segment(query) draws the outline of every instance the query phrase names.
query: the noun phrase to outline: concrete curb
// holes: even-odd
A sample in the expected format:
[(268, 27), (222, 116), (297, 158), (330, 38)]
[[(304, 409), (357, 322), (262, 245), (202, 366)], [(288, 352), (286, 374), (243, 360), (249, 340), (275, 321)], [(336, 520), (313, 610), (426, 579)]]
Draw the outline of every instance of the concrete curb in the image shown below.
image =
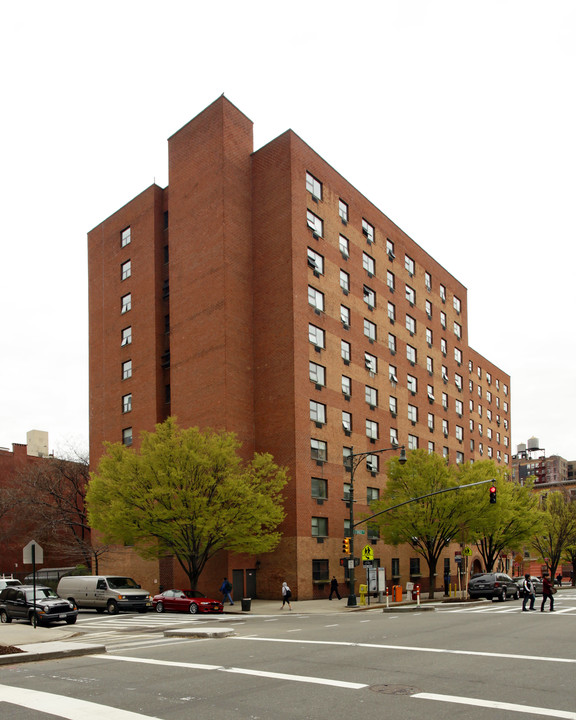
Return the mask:
[(237, 634), (233, 630), (211, 627), (205, 627), (201, 628), (196, 627), (192, 628), (184, 628), (168, 630), (164, 631), (163, 636), (168, 637), (203, 638), (222, 638), (234, 636)]
[(5, 665), (14, 664), (59, 658), (81, 656), (91, 654), (95, 654), (106, 653), (106, 647), (102, 645), (75, 643), (68, 643), (60, 641), (23, 645), (17, 645), (17, 647), (24, 652), (5, 655), (0, 655), (0, 665)]

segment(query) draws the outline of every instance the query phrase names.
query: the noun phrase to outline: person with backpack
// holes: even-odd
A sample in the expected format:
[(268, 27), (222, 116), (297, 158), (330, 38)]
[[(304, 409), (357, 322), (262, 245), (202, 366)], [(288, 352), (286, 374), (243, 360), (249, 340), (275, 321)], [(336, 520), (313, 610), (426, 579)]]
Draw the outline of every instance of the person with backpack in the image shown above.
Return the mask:
[(234, 603), (231, 596), (232, 586), (226, 577), (224, 577), (223, 582), (220, 588), (220, 592), (222, 593), (223, 597), (223, 604), (228, 600), (230, 605), (234, 605)]
[(533, 611), (535, 610), (535, 590), (534, 585), (529, 574), (525, 574), (525, 578), (523, 582), (523, 598), (522, 611), (527, 611), (526, 605), (530, 599), (530, 610)]
[(282, 600), (283, 600), (282, 604), (281, 609), (284, 609), (284, 605), (287, 603), (290, 610), (292, 610), (290, 601), (292, 593), (289, 587), (285, 581), (284, 581), (282, 585)]

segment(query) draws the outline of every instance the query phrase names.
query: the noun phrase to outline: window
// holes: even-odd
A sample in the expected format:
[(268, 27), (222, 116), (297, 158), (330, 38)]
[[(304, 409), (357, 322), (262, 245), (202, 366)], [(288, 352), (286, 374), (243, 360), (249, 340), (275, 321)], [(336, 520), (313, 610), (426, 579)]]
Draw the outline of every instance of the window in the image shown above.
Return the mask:
[(406, 285), (405, 288), (405, 293), (406, 299), (412, 306), (415, 304), (416, 300), (416, 294), (414, 289), (408, 285)]
[(323, 220), (308, 209), (307, 214), (307, 223), (308, 227), (312, 230), (315, 237), (323, 237)]
[(491, 385), (492, 381), (492, 377), (490, 373), (487, 372), (486, 374), (486, 378), (488, 385)]
[(370, 504), (371, 502), (375, 502), (379, 500), (379, 489), (377, 488), (371, 487), (367, 487), (367, 504)]
[(391, 561), (391, 572), (393, 577), (399, 577), (400, 575), (400, 562), (399, 558), (392, 558)]
[(340, 314), (341, 322), (347, 330), (350, 326), (350, 310), (347, 306), (341, 305), (340, 308)]
[(128, 379), (133, 376), (132, 375), (132, 361), (131, 359), (122, 363), (122, 380), (124, 380)]
[(429, 441), (428, 444), (428, 453), (430, 454), (434, 454), (435, 450), (435, 444), (433, 441)]
[(364, 219), (362, 219), (362, 231), (366, 238), (369, 243), (375, 243), (375, 234), (374, 227)]
[(434, 414), (432, 413), (428, 413), (427, 420), (428, 427), (432, 432), (434, 429)]
[(378, 403), (378, 390), (375, 388), (365, 384), (365, 399), (367, 404), (372, 407), (376, 407)]
[(442, 406), (446, 411), (448, 408), (448, 397), (447, 393), (443, 392), (442, 395)]
[(328, 537), (328, 519), (324, 517), (311, 517), (311, 531), (313, 537)]
[(409, 391), (414, 395), (417, 391), (417, 378), (408, 374), (407, 377), (407, 387)]
[(460, 314), (461, 310), (461, 302), (459, 298), (455, 296), (453, 298), (453, 304), (454, 310), (458, 313), (456, 314)]
[(492, 401), (492, 395), (491, 391), (487, 390), (486, 393), (486, 399), (488, 403), (491, 403)]
[(311, 193), (314, 198), (321, 200), (322, 198), (322, 184), (313, 176), (308, 172), (306, 174), (306, 187), (307, 191)]
[(454, 358), (456, 362), (460, 365), (462, 364), (462, 351), (458, 348), (454, 347)]
[(412, 336), (416, 333), (416, 320), (411, 316), (407, 314), (406, 315), (406, 328)]
[(311, 458), (319, 462), (327, 462), (327, 443), (323, 441), (317, 439), (311, 438)]
[(312, 477), (311, 480), (311, 493), (313, 498), (320, 499), (327, 499), (327, 480), (320, 478), (316, 478)]
[(458, 322), (454, 321), (454, 333), (456, 337), (460, 340), (462, 336), (462, 327)]
[(394, 247), (394, 243), (390, 239), (386, 239), (386, 251), (390, 259), (392, 260), (395, 258)]
[(440, 314), (440, 319), (442, 328), (445, 329), (446, 329), (447, 325), (446, 317), (446, 313), (442, 311)]
[(462, 376), (457, 373), (455, 373), (455, 384), (459, 391), (462, 391), (463, 387), (463, 380)]
[(125, 247), (127, 245), (131, 242), (131, 229), (132, 228), (128, 227), (121, 231), (121, 247)]
[(375, 262), (373, 258), (369, 255), (363, 251), (363, 267), (370, 276), (375, 275)]
[(309, 361), (309, 379), (314, 383), (319, 386), (325, 386), (325, 367), (316, 363)]
[(415, 405), (408, 404), (408, 418), (411, 423), (414, 424), (418, 421), (418, 409)]
[(428, 318), (431, 319), (432, 317), (432, 303), (428, 300), (426, 300), (425, 303), (426, 313)]
[(376, 328), (376, 324), (364, 318), (364, 335), (368, 338), (371, 343), (376, 341), (377, 332)]
[(398, 432), (396, 428), (390, 428), (390, 443), (393, 447), (398, 445)]
[(309, 247), (307, 250), (307, 258), (308, 266), (313, 270), (315, 275), (319, 275), (324, 274), (324, 257), (316, 252)]
[(389, 409), (393, 416), (397, 416), (397, 398), (393, 396), (389, 396)]
[(387, 285), (389, 289), (393, 292), (394, 292), (395, 288), (395, 278), (394, 273), (390, 272), (392, 271), (387, 271)]
[(429, 293), (432, 289), (432, 285), (431, 276), (429, 272), (425, 272), (425, 286)]
[(372, 440), (376, 440), (379, 436), (379, 432), (378, 423), (372, 420), (366, 419), (366, 436)]
[(308, 302), (316, 311), (320, 312), (324, 312), (324, 294), (313, 287), (308, 285)]
[(344, 293), (348, 294), (350, 290), (350, 278), (348, 273), (343, 270), (340, 270), (340, 286)]
[(121, 335), (121, 346), (123, 346), (128, 345), (132, 343), (132, 330), (131, 326), (128, 327), (123, 329)]
[[(353, 451), (351, 447), (343, 446), (342, 451), (343, 466), (349, 471), (351, 472), (352, 464), (352, 453)], [(348, 495), (350, 491), (350, 486), (348, 486)]]
[(449, 424), (448, 420), (444, 419), (442, 421), (442, 430), (445, 437), (448, 437), (449, 429)]
[(374, 308), (376, 304), (376, 293), (372, 289), (365, 285), (363, 287), (363, 297), (364, 301), (370, 309)]
[(329, 561), (326, 559), (312, 559), (312, 573), (313, 581), (320, 582), (329, 582)]
[(390, 333), (388, 333), (388, 347), (391, 353), (394, 354), (396, 353), (396, 338), (394, 334)]
[(406, 356), (409, 362), (413, 365), (415, 365), (417, 361), (417, 349), (412, 346), (408, 344), (407, 343), (406, 350)]
[(133, 436), (132, 427), (127, 427), (129, 428), (124, 428), (122, 431), (122, 443), (127, 446), (131, 446), (133, 441)]
[(388, 301), (387, 306), (387, 311), (388, 317), (392, 325), (395, 321), (395, 306), (392, 302)]
[(420, 574), (420, 559), (418, 558), (410, 558), (410, 575), (419, 576)]
[(326, 405), (312, 400), (310, 400), (310, 420), (320, 425), (326, 423)]
[(433, 357), (427, 356), (426, 361), (427, 370), (429, 374), (429, 375), (433, 375), (434, 369)]
[(440, 293), (440, 297), (443, 303), (447, 302), (446, 301), (446, 288), (444, 285), (440, 284), (439, 289)]
[(131, 276), (131, 260), (129, 260), (121, 264), (121, 280), (123, 281), (127, 279)]
[(445, 338), (441, 338), (440, 345), (441, 351), (443, 356), (446, 357), (447, 353), (447, 342)]
[(366, 467), (369, 472), (373, 473), (377, 473), (379, 470), (379, 455), (371, 454), (366, 457)]
[(350, 397), (351, 395), (351, 378), (347, 376), (343, 375), (342, 375), (341, 379), (341, 383), (342, 393), (346, 396)]
[(131, 293), (129, 293), (121, 297), (121, 314), (123, 314), (131, 310)]
[(325, 348), (325, 335), (324, 330), (312, 324), (309, 324), (309, 342), (313, 344), (318, 348)]
[(442, 379), (446, 384), (448, 381), (448, 370), (446, 366), (442, 365)]
[(414, 450), (418, 449), (418, 437), (414, 435), (409, 434), (408, 437), (408, 449), (410, 450)]
[(415, 264), (413, 259), (412, 259), (407, 255), (405, 255), (405, 268), (411, 276), (413, 276), (415, 272)]
[(365, 352), (365, 367), (370, 373), (377, 374), (377, 358), (373, 355), (369, 353)]
[[(349, 483), (343, 483), (343, 499), (348, 502), (350, 500), (350, 496), (351, 484)], [(345, 537), (349, 537), (351, 535), (349, 525), (349, 520), (345, 520)]]
[(349, 364), (351, 359), (351, 347), (350, 343), (343, 340), (341, 340), (341, 356), (345, 363)]
[(431, 385), (427, 385), (427, 395), (430, 402), (433, 403), (435, 400), (434, 387)]
[(339, 215), (341, 219), (344, 223), (347, 223), (349, 218), (349, 211), (348, 204), (341, 199), (339, 199)]
[(348, 434), (352, 431), (352, 414), (346, 411), (342, 411), (342, 426), (345, 432)]
[(130, 393), (123, 396), (122, 397), (122, 412), (125, 413), (130, 412), (132, 409), (132, 394)]
[(390, 365), (389, 366), (389, 379), (391, 383), (396, 384), (398, 383), (397, 370), (396, 366)]
[(341, 253), (344, 258), (348, 258), (349, 256), (349, 242), (347, 238), (342, 235), (339, 235), (339, 248)]
[(462, 426), (456, 425), (455, 431), (456, 439), (460, 442), (464, 441), (463, 440), (463, 434), (464, 430)]
[(463, 405), (462, 401), (458, 400), (455, 400), (455, 409), (458, 416), (461, 417), (463, 416)]
[(433, 333), (432, 329), (428, 328), (426, 328), (426, 340), (427, 344), (431, 347), (433, 343)]

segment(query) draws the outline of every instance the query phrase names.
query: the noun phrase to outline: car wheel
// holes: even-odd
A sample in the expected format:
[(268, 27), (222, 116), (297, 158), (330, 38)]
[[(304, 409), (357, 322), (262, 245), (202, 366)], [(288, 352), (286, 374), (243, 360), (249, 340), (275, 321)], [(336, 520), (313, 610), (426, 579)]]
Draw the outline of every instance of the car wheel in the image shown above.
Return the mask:
[(74, 617), (66, 618), (66, 623), (70, 625), (75, 624), (77, 619), (77, 618), (75, 615)]
[(514, 600), (518, 600), (520, 598), (520, 594), (517, 590), (515, 594), (513, 597)]
[(36, 627), (41, 625), (40, 619), (37, 613), (31, 613), (30, 617), (29, 618), (31, 624)]
[(506, 601), (507, 597), (507, 593), (506, 588), (503, 588), (500, 597), (500, 601), (502, 602)]
[(198, 611), (198, 606), (197, 604), (192, 602), (189, 606), (189, 612), (192, 614), (197, 614), (199, 610)]
[(10, 618), (5, 610), (0, 610), (0, 622), (3, 623), (10, 623), (12, 622), (12, 618)]
[(107, 612), (112, 615), (114, 615), (118, 613), (118, 606), (116, 602), (112, 600), (107, 603)]
[(157, 613), (162, 613), (164, 610), (164, 606), (162, 602), (158, 602), (156, 605), (155, 609)]

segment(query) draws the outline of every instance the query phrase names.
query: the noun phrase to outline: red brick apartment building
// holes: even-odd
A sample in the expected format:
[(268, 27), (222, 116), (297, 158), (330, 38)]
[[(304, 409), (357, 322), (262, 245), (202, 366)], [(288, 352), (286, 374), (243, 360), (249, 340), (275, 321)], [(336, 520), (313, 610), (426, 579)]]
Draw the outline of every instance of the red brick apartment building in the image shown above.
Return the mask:
[[(350, 478), (343, 465), (346, 454), (403, 445), (441, 453), (453, 463), (488, 457), (509, 465), (510, 421), (510, 377), (468, 346), (467, 290), (291, 130), (254, 152), (251, 121), (223, 96), (169, 138), (169, 187), (152, 186), (89, 232), (90, 404), (90, 456), (95, 468), (105, 440), (138, 444), (138, 434), (173, 414), (181, 425), (220, 428), (237, 432), (246, 455), (265, 450), (290, 469), (282, 542), (276, 552), (258, 557), (220, 556), (206, 572), (200, 586), (212, 591), (226, 574), (233, 579), (236, 594), (276, 596), (285, 578), (300, 599), (325, 596), (330, 576), (345, 580), (340, 560), (349, 511), (344, 500)], [(127, 550), (102, 558), (116, 569), (134, 573), (149, 589), (183, 580), (171, 562), (144, 563)], [(391, 582), (419, 581), (419, 564), (410, 548), (391, 548), (376, 538), (367, 538)], [(355, 472), (356, 512), (363, 512), (385, 486), (384, 463), (393, 453), (383, 453)], [(450, 567), (451, 552), (446, 552), (445, 567)]]

